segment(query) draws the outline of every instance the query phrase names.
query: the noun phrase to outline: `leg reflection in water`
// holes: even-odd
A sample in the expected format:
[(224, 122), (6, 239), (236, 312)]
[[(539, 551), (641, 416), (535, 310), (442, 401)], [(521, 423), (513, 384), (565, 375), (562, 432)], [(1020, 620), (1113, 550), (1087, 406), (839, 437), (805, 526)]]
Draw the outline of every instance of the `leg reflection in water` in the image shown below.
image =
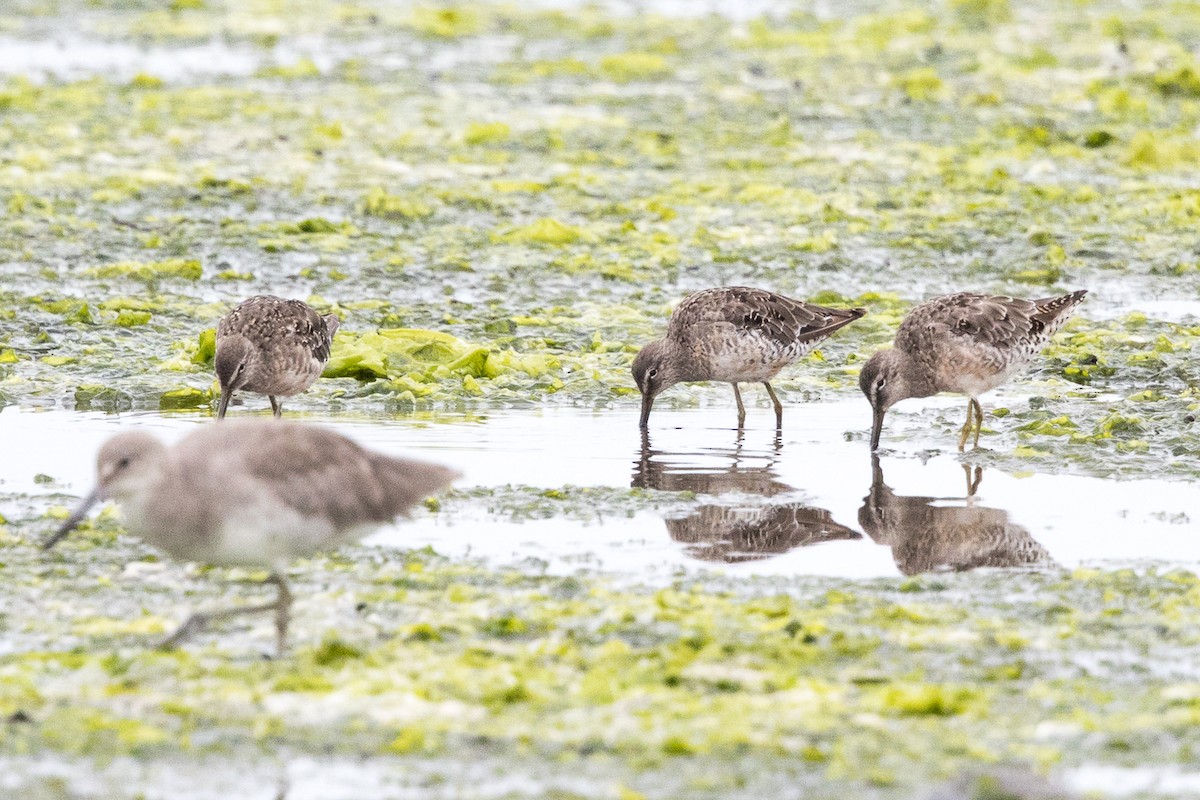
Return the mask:
[(967, 476), (967, 497), (947, 498), (897, 495), (885, 484), (879, 457), (872, 457), (873, 478), (870, 490), (859, 512), (859, 521), (866, 533), (879, 544), (891, 547), (895, 562), (903, 574), (910, 575), (933, 571), (965, 571), (985, 567), (1051, 567), (1056, 565), (1050, 555), (1023, 527), (1012, 522), (1006, 510), (980, 506), (975, 495), (982, 479), (982, 468), (963, 466)]
[[(663, 491), (688, 492), (715, 498), (728, 494), (757, 496), (724, 503), (706, 503), (694, 509), (687, 517), (665, 520), (671, 539), (686, 544), (685, 553), (700, 560), (730, 563), (766, 559), (800, 547), (832, 541), (862, 538), (860, 534), (834, 521), (829, 511), (795, 501), (799, 491), (780, 480), (775, 468), (783, 446), (777, 434), (770, 451), (747, 450), (740, 431), (733, 449), (713, 449), (702, 452), (676, 453), (653, 450), (647, 433), (643, 431), (642, 448), (632, 476), (632, 486)], [(723, 464), (707, 465), (715, 457)]]

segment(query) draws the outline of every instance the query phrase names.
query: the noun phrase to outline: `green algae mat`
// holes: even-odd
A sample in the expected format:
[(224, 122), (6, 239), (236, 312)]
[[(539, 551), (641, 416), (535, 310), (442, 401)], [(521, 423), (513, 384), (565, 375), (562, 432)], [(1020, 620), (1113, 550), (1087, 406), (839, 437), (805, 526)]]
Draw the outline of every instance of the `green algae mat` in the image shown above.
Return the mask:
[[(980, 0), (770, 4), (722, 16), (685, 4), (647, 4), (643, 14), (594, 4), (404, 4), (344, 0), (7, 0), (0, 11), (0, 407), (211, 414), (213, 326), (235, 301), (262, 291), (300, 298), (343, 319), (326, 376), (288, 409), (375, 419), (558, 405), (625, 412), (637, 408), (628, 363), (686, 292), (731, 281), (870, 311), (779, 381), (791, 400), (853, 397), (858, 369), (916, 300), (962, 287), (1037, 297), (1088, 287), (1088, 301), (988, 425), (980, 462), (1012, 472), (1193, 480), (1199, 472), (1200, 341), (1200, 9), (1192, 3)], [(179, 609), (255, 591), (159, 564), (104, 517), (78, 544), (46, 559), (31, 547), (65, 498), (20, 497), (0, 489), (0, 757), (28, 796), (107, 796), (35, 765), (66, 764), (78, 775), (117, 764), (229, 759), (352, 758), (410, 773), (430, 793), (469, 797), (914, 797), (969, 771), (1013, 763), (1104, 795), (1185, 796), (1198, 715), (1196, 577), (1170, 568), (874, 580), (689, 578), (664, 586), (362, 548), (303, 566), (295, 648), (285, 660), (262, 660), (257, 634), (240, 631), (167, 656), (144, 647)], [(659, 401), (665, 408), (727, 403), (727, 388), (679, 387)], [(445, 788), (479, 763), (510, 771), (513, 783)], [(1172, 772), (1175, 785), (1108, 781), (1148, 766)], [(949, 448), (959, 421), (940, 414), (920, 433)], [(1001, 797), (985, 779), (969, 791)]]

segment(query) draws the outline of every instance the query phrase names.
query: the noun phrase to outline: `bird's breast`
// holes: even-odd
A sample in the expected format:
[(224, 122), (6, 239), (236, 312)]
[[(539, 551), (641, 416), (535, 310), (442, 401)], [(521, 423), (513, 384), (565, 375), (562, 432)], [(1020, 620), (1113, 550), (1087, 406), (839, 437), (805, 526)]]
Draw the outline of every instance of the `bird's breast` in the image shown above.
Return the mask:
[(709, 380), (731, 382), (759, 382), (771, 380), (785, 367), (797, 360), (812, 349), (813, 342), (793, 343), (783, 345), (759, 334), (731, 330), (702, 341), (698, 341), (693, 349), (693, 362), (704, 375), (693, 380)]
[(312, 356), (310, 352), (297, 350), (293, 352), (280, 352), (265, 360), (242, 388), (246, 391), (262, 394), (286, 397), (305, 392), (323, 372), (323, 363)]

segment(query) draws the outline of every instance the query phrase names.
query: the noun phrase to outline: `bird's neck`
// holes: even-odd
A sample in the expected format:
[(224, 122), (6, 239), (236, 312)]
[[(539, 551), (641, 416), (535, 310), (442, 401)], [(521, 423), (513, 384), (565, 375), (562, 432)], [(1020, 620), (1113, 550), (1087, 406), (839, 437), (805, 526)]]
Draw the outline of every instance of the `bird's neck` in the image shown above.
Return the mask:
[(672, 384), (684, 382), (701, 381), (709, 379), (706, 372), (697, 361), (691, 350), (682, 346), (674, 339), (668, 338), (663, 340), (663, 363), (670, 365), (670, 373), (672, 377)]

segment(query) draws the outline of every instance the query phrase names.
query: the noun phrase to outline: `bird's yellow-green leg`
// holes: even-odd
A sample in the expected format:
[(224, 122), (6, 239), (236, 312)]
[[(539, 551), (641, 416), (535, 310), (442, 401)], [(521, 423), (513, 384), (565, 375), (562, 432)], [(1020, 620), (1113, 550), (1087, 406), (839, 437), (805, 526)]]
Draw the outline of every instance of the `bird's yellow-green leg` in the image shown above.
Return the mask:
[(968, 414), (965, 422), (961, 429), (958, 445), (958, 449), (961, 453), (965, 448), (965, 443), (970, 433), (974, 419), (974, 400), (970, 399), (968, 406)]
[(970, 403), (974, 405), (975, 411), (975, 423), (974, 446), (977, 450), (983, 421), (984, 415), (981, 405), (976, 398), (971, 398)]

